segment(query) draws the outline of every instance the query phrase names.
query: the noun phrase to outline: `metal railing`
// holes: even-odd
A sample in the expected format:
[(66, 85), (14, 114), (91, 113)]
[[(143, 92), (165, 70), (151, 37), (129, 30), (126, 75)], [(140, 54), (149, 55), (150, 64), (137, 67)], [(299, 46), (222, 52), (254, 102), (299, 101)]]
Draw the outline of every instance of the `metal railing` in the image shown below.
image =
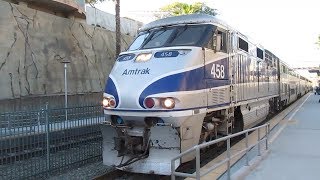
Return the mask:
[[(100, 130), (99, 124), (104, 120), (103, 115), (103, 109), (100, 105), (55, 109), (49, 109), (47, 104), (45, 108), (37, 111), (25, 111), (5, 113), (0, 113), (0, 177), (6, 179), (42, 179), (49, 176), (54, 173), (64, 171), (65, 169), (79, 166), (89, 162), (94, 162), (101, 160), (102, 148), (102, 136)], [(67, 113), (67, 121), (66, 118), (66, 111)]]
[[(171, 160), (171, 180), (175, 180), (175, 176), (186, 177), (194, 178), (198, 180), (203, 176), (207, 175), (207, 174), (221, 166), (227, 163), (227, 178), (230, 180), (231, 178), (230, 170), (231, 162), (230, 162), (233, 158), (238, 156), (244, 153), (246, 160), (246, 166), (249, 166), (249, 158), (248, 154), (249, 150), (257, 146), (258, 146), (258, 156), (261, 156), (261, 142), (265, 141), (265, 147), (267, 151), (268, 149), (268, 138), (270, 131), (270, 124), (268, 123), (263, 125), (242, 131), (242, 132), (237, 133), (205, 143), (197, 145), (180, 154), (176, 157)], [(210, 146), (217, 143), (221, 142), (223, 141), (227, 141), (227, 155), (226, 159), (220, 162), (209, 168), (205, 171), (204, 172), (200, 172), (200, 149)], [(195, 174), (192, 174), (180, 172), (176, 172), (175, 169), (175, 161), (192, 152), (195, 152), (196, 162), (196, 170)], [(238, 136), (242, 135), (245, 134), (246, 148), (242, 150), (231, 156), (230, 149), (230, 144), (231, 138), (237, 137)], [(249, 142), (248, 138), (249, 132), (251, 132), (255, 131), (256, 129), (258, 132), (258, 137), (257, 141), (253, 144), (249, 146)], [(262, 139), (261, 137), (261, 129), (265, 129), (265, 135)]]

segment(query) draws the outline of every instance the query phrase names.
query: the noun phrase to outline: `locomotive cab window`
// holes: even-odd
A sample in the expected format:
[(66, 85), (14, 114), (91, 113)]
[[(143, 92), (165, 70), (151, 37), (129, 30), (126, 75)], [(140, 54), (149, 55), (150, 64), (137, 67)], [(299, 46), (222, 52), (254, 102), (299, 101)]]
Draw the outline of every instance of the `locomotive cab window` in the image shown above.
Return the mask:
[(201, 47), (208, 41), (206, 40), (210, 38), (209, 35), (213, 28), (213, 25), (203, 24), (199, 25), (193, 25), (167, 26), (151, 29), (147, 31), (140, 32), (138, 36), (130, 46), (128, 50), (133, 50), (148, 49), (165, 47), (184, 46), (192, 46)]
[(226, 42), (227, 37), (226, 32), (222, 31), (224, 30), (219, 30), (217, 29), (214, 33), (211, 40), (208, 42), (208, 46), (207, 47), (214, 50), (216, 52), (227, 52), (227, 40)]
[(143, 43), (147, 38), (149, 34), (148, 32), (146, 33), (145, 31), (144, 33), (140, 33), (136, 38), (129, 48), (128, 47), (129, 52), (131, 50), (136, 50), (140, 48)]

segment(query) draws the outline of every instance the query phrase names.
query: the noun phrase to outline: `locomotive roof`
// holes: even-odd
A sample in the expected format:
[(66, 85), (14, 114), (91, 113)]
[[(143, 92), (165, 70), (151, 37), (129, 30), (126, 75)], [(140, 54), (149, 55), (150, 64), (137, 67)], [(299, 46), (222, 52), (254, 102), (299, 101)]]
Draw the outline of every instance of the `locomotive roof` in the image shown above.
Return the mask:
[(260, 44), (256, 43), (249, 38), (245, 35), (236, 30), (227, 24), (222, 20), (214, 16), (205, 14), (187, 14), (189, 15), (174, 16), (161, 19), (151, 22), (141, 27), (139, 31), (144, 31), (159, 27), (174, 25), (183, 24), (214, 24), (226, 29), (231, 30), (246, 38), (247, 40), (248, 41), (254, 44), (259, 47), (263, 47)]
[(185, 24), (196, 24), (207, 23), (211, 23), (215, 24), (220, 25), (226, 28), (231, 29), (231, 27), (229, 26), (221, 20), (213, 16), (205, 14), (191, 14), (187, 15), (175, 16), (157, 20), (149, 23), (143, 26), (140, 30), (141, 31), (143, 31), (158, 27), (166, 26), (170, 25)]

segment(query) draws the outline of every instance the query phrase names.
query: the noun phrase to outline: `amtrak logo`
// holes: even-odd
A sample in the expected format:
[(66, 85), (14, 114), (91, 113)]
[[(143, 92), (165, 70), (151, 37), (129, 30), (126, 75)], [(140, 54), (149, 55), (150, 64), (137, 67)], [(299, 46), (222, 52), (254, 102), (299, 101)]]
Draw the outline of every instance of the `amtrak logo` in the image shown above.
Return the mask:
[(140, 69), (130, 70), (126, 69), (122, 74), (123, 75), (135, 75), (146, 74), (150, 74), (149, 70), (150, 72), (150, 69), (148, 68), (144, 69)]

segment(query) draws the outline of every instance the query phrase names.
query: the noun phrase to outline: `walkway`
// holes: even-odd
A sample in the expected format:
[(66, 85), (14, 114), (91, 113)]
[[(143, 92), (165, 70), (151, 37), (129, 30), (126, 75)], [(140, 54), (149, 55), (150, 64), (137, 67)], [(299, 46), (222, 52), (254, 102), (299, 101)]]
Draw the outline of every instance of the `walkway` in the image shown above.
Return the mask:
[(299, 180), (306, 179), (310, 180), (315, 179), (319, 179), (320, 175), (320, 104), (318, 101), (320, 97), (311, 93), (310, 95), (304, 102), (289, 114), (287, 116), (284, 120), (279, 123), (277, 130), (274, 134), (274, 138), (271, 138), (270, 152), (264, 160), (245, 177), (245, 179), (252, 180), (268, 180), (272, 179), (283, 180)]

